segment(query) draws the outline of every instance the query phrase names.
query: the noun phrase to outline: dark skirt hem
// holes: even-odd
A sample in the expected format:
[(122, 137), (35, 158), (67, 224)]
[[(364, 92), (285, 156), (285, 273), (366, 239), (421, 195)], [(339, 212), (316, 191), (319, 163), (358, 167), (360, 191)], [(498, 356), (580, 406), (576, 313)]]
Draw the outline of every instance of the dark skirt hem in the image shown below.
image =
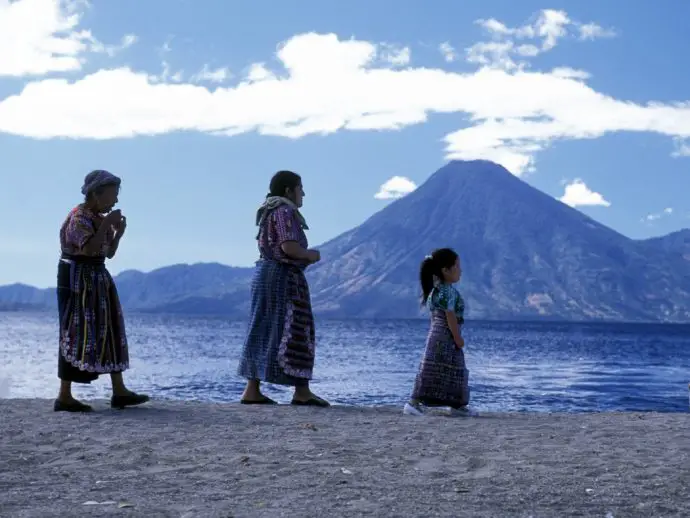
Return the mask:
[(74, 383), (85, 384), (89, 384), (98, 379), (102, 375), (106, 375), (120, 372), (121, 373), (128, 369), (124, 368), (119, 370), (115, 369), (108, 373), (89, 372), (89, 371), (82, 370), (68, 362), (64, 357), (60, 351), (58, 354), (58, 378), (63, 381), (68, 381)]

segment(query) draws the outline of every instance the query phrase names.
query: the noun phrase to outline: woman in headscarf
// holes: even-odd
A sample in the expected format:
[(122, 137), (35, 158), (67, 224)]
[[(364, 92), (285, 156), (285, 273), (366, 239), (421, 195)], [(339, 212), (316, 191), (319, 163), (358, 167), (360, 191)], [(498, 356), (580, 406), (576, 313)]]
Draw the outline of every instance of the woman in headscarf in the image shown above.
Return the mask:
[(134, 393), (125, 386), (122, 374), (129, 366), (128, 346), (121, 306), (115, 284), (105, 265), (105, 260), (114, 257), (126, 229), (126, 219), (119, 210), (112, 210), (118, 200), (121, 179), (107, 171), (97, 170), (86, 175), (81, 192), (85, 198), (84, 202), (70, 211), (60, 230), (61, 258), (59, 262), (57, 291), (60, 329), (58, 373), (61, 383), (58, 397), (54, 403), (54, 411), (91, 412), (92, 407), (75, 399), (71, 391), (72, 383), (91, 383), (101, 374), (110, 373), (112, 384), (111, 407), (118, 408), (141, 404), (149, 400), (148, 396)]
[(305, 231), (308, 227), (299, 210), (302, 205), (304, 194), (301, 177), (292, 171), (278, 171), (271, 180), (269, 194), (257, 212), (256, 223), (259, 228), (257, 237), (260, 256), (252, 281), (250, 319), (238, 374), (248, 380), (241, 400), (242, 404), (277, 404), (260, 391), (260, 381), (294, 387), (293, 405), (328, 407), (329, 403), (313, 394), (309, 386), (315, 359), (315, 333), (309, 288), (303, 270), (320, 260), (320, 252), (308, 248)]

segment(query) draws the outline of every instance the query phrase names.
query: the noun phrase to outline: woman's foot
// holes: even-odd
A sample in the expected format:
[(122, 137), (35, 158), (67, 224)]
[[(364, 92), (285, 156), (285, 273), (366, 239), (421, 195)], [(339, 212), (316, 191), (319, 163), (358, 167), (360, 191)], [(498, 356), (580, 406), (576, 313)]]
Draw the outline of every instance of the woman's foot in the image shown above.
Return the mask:
[(123, 409), (127, 407), (140, 405), (149, 401), (150, 401), (150, 396), (143, 394), (138, 394), (132, 391), (126, 390), (114, 394), (111, 398), (111, 408)]
[(330, 406), (329, 402), (317, 396), (310, 391), (309, 388), (305, 387), (303, 388), (301, 387), (296, 389), (294, 394), (292, 400), (291, 404), (297, 406), (313, 406), (325, 408)]
[(241, 398), (240, 403), (246, 405), (277, 405), (278, 403), (270, 398), (262, 394), (258, 394), (258, 396), (254, 396), (254, 395), (250, 397), (244, 396)]
[(421, 407), (420, 403), (411, 402), (407, 402), (403, 409), (403, 414), (408, 415), (420, 417), (425, 415), (425, 414)]
[(92, 412), (93, 408), (89, 405), (83, 403), (77, 400), (72, 397), (68, 398), (59, 398), (54, 401), (54, 412), (79, 412), (83, 413)]
[(291, 405), (298, 406), (313, 406), (317, 407), (326, 408), (331, 406), (329, 402), (313, 394), (309, 399), (303, 400), (305, 399), (298, 399), (294, 398), (291, 402)]
[(241, 397), (240, 403), (247, 405), (253, 404), (258, 405), (278, 405), (275, 401), (262, 394), (261, 389), (261, 385), (259, 380), (248, 380), (244, 391)]

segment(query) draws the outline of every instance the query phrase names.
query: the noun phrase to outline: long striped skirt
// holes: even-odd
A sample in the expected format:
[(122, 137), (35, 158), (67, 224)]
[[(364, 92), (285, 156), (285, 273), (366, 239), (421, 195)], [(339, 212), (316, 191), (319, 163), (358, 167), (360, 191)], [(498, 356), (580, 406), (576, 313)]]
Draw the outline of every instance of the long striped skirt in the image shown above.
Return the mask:
[(457, 350), (443, 311), (433, 311), (431, 318), (431, 327), (427, 337), (425, 352), (415, 382), (412, 397), (427, 406), (459, 408), (468, 404), (470, 399), (470, 394), (468, 382), (469, 372), (466, 367), (463, 349)]
[(57, 293), (60, 331), (59, 339), (58, 377), (63, 380), (81, 383), (89, 383), (97, 379), (100, 374), (125, 371), (129, 366), (128, 346), (123, 316), (118, 294), (113, 279), (105, 267), (103, 258), (69, 257), (63, 256), (58, 265)]
[(261, 260), (257, 263), (251, 286), (251, 302), (248, 329), (238, 369), (238, 375), (250, 380), (257, 380), (281, 385), (294, 386), (306, 385), (312, 377), (315, 359), (315, 331), (308, 283), (302, 270), (294, 266), (274, 261)]

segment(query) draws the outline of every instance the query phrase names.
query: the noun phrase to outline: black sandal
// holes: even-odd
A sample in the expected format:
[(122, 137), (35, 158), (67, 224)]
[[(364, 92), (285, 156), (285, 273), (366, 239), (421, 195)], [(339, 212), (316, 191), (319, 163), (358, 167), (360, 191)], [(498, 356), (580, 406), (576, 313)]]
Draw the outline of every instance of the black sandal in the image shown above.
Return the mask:
[(294, 399), (292, 400), (291, 405), (298, 406), (312, 406), (319, 407), (323, 408), (330, 407), (330, 403), (316, 396), (312, 396), (308, 401), (302, 401)]
[(78, 412), (85, 413), (92, 412), (93, 408), (89, 405), (77, 401), (70, 403), (65, 403), (58, 400), (54, 400), (54, 412), (72, 412), (76, 413)]
[(278, 405), (278, 403), (270, 398), (262, 395), (262, 398), (257, 400), (241, 399), (240, 403), (244, 405)]

